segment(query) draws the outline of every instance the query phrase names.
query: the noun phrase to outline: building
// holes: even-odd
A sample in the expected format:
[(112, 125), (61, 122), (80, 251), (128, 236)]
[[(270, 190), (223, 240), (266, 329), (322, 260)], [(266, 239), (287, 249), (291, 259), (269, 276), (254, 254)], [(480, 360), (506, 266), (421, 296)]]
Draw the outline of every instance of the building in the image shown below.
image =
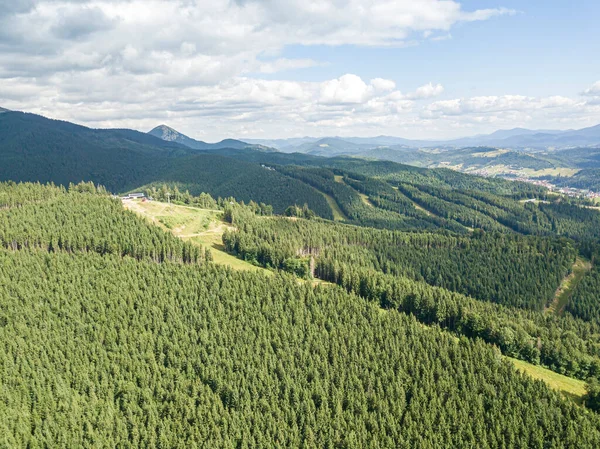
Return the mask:
[(136, 199), (138, 199), (145, 198), (145, 194), (140, 192), (136, 192), (138, 193), (131, 193), (120, 198), (123, 200)]

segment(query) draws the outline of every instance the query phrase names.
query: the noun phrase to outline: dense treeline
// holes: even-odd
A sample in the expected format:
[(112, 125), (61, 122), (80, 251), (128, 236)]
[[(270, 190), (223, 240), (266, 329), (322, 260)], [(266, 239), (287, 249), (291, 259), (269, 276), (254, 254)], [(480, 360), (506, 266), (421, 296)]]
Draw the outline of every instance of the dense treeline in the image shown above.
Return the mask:
[[(345, 183), (343, 179), (336, 181), (334, 172), (328, 169), (320, 168), (308, 168), (289, 166), (276, 167), (279, 172), (302, 181), (324, 193), (332, 196), (348, 219), (348, 223), (368, 227), (383, 229), (410, 230), (439, 229), (447, 223), (443, 220), (433, 219), (423, 212), (416, 210), (413, 205), (413, 210), (403, 210), (403, 208), (389, 207), (379, 201), (374, 204), (364, 200), (356, 190)], [(447, 226), (452, 229), (451, 224)], [(461, 228), (457, 224), (456, 228)]]
[(38, 183), (30, 183), (25, 189), (22, 184), (9, 181), (6, 183), (0, 183), (0, 209), (5, 209), (13, 207), (18, 207), (26, 204), (35, 203), (42, 203), (50, 199), (65, 193), (65, 187), (56, 188), (52, 185), (49, 186)]
[(506, 231), (506, 229), (498, 222), (484, 214), (462, 204), (450, 202), (424, 191), (413, 185), (399, 183), (398, 190), (422, 207), (439, 217), (459, 223), (466, 227), (482, 229), (488, 231)]
[[(589, 274), (588, 272), (576, 287), (572, 296), (566, 306), (566, 310), (575, 316), (588, 321), (592, 321), (596, 323), (600, 323), (600, 266), (595, 265)], [(599, 263), (600, 261), (596, 259), (595, 263)]]
[(388, 181), (472, 191), (487, 192), (499, 195), (515, 195), (520, 198), (536, 197), (545, 193), (545, 189), (531, 184), (507, 181), (499, 178), (487, 178), (465, 174), (449, 169), (427, 169), (386, 161), (368, 161), (355, 158), (332, 158), (324, 161), (323, 165), (347, 172), (355, 173)]
[(448, 169), (429, 169), (383, 160), (370, 160), (353, 157), (342, 156), (329, 158), (306, 154), (296, 153), (290, 154), (275, 152), (270, 153), (253, 151), (230, 150), (218, 150), (218, 153), (235, 159), (274, 166), (293, 166), (318, 167), (341, 172), (357, 174), (367, 177), (396, 182), (400, 182), (454, 189), (493, 193), (499, 195), (509, 195), (519, 199), (545, 196), (547, 192), (545, 188), (526, 183), (509, 181), (499, 178), (488, 178), (462, 173)]
[(331, 209), (322, 194), (312, 187), (303, 182), (259, 165), (211, 154), (201, 154), (193, 156), (177, 158), (173, 160), (168, 160), (163, 163), (152, 168), (152, 173), (147, 176), (149, 180), (142, 190), (154, 187), (158, 189), (164, 184), (171, 185), (177, 185), (181, 192), (189, 191), (191, 195), (199, 195), (203, 192), (208, 193), (215, 198), (235, 197), (238, 201), (263, 203), (271, 205), (275, 213), (283, 213), (287, 207), (295, 204), (300, 205), (306, 204), (321, 217), (331, 219), (333, 215)]
[[(517, 233), (529, 235), (550, 236), (566, 236), (582, 242), (595, 241), (600, 238), (600, 212), (583, 206), (580, 200), (549, 196), (547, 191), (542, 191), (537, 187), (531, 189), (521, 183), (516, 183), (513, 189), (504, 188), (505, 181), (497, 184), (505, 196), (486, 191), (451, 189), (448, 185), (424, 180), (421, 173), (409, 178), (425, 184), (418, 184), (381, 180), (337, 169), (278, 166), (277, 170), (283, 174), (297, 179), (333, 197), (348, 219), (348, 223), (360, 226), (407, 231), (433, 231), (463, 234), (469, 230), (480, 229), (489, 232)], [(462, 182), (460, 175), (454, 184), (472, 187), (478, 183)], [(536, 199), (536, 202), (519, 202), (521, 198)], [(445, 174), (451, 184), (452, 176)]]
[(591, 240), (596, 241), (600, 240), (600, 211), (579, 206), (575, 201), (575, 204), (566, 200), (562, 200), (554, 203), (539, 205), (540, 210), (546, 214), (551, 222), (553, 232), (560, 235), (564, 235), (581, 241)]
[(569, 273), (577, 253), (573, 244), (565, 240), (497, 233), (458, 237), (427, 233), (407, 233), (350, 226), (315, 220), (292, 221), (283, 219), (260, 220), (245, 214), (237, 219), (238, 231), (225, 233), (223, 239), (226, 249), (244, 259), (266, 267), (282, 268), (287, 260), (296, 257), (315, 256), (333, 263), (338, 262), (375, 269), (384, 273), (405, 276), (480, 299), (518, 307), (540, 310), (549, 303), (562, 279)]
[[(569, 237), (584, 242), (600, 240), (600, 213), (596, 210), (589, 208), (580, 200), (554, 196), (549, 196), (547, 191), (540, 192), (536, 189), (521, 188), (521, 184), (515, 183), (520, 188), (512, 192), (507, 197), (485, 191), (453, 189), (431, 185), (431, 183), (419, 184), (388, 182), (338, 170), (333, 171), (343, 176), (343, 186), (346, 190), (345, 195), (339, 195), (338, 203), (343, 204), (343, 198), (349, 198), (351, 193), (348, 189), (354, 191), (355, 198), (359, 192), (368, 196), (369, 201), (374, 207), (370, 207), (370, 213), (374, 215), (374, 208), (397, 213), (404, 219), (405, 227), (379, 226), (387, 229), (420, 230), (442, 229), (453, 232), (464, 233), (466, 228), (481, 229), (487, 231), (514, 232), (529, 235), (551, 236), (556, 235)], [(352, 223), (370, 226), (360, 215)], [(539, 201), (521, 203), (520, 198), (534, 198)], [(420, 206), (423, 210), (416, 209), (415, 205)], [(414, 221), (407, 221), (407, 217)]]
[[(591, 164), (594, 168), (586, 168), (580, 171), (573, 176), (567, 178), (561, 177), (553, 178), (552, 182), (559, 186), (571, 187), (583, 189), (588, 189), (596, 192), (600, 192), (600, 170), (598, 161), (600, 158), (596, 153), (596, 160)], [(590, 152), (586, 148), (586, 152)], [(570, 155), (568, 157), (570, 160)]]
[(597, 323), (590, 324), (570, 317), (545, 316), (535, 311), (530, 312), (474, 300), (441, 288), (433, 287), (401, 277), (386, 275), (374, 270), (358, 268), (354, 265), (317, 260), (316, 273), (319, 278), (333, 282), (358, 295), (378, 302), (383, 308), (392, 308), (415, 315), (422, 323), (436, 324), (444, 328), (472, 338), (480, 338), (487, 342), (498, 346), (504, 354), (536, 364), (540, 364), (556, 372), (583, 379), (600, 377), (600, 357), (598, 333), (600, 329)]
[(98, 189), (92, 184), (84, 184), (73, 186), (68, 192), (63, 188), (30, 184), (10, 184), (0, 183), (0, 195), (6, 192), (18, 198), (28, 198), (27, 204), (22, 201), (20, 207), (11, 207), (0, 210), (0, 246), (13, 250), (25, 248), (35, 248), (51, 251), (61, 251), (72, 252), (76, 251), (97, 252), (101, 254), (111, 254), (161, 262), (167, 260), (197, 263), (204, 257), (199, 247), (184, 242), (137, 217), (134, 213), (123, 210), (119, 200), (109, 199), (102, 188)]
[[(594, 325), (569, 318), (549, 317), (483, 303), (421, 283), (350, 264), (320, 265), (315, 270), (333, 269), (340, 286), (313, 286), (286, 275), (266, 276), (260, 273), (238, 272), (212, 264), (193, 265), (150, 257), (122, 257), (126, 247), (147, 255), (158, 254), (174, 237), (156, 237), (161, 231), (136, 218), (89, 183), (65, 188), (1, 184), (0, 192), (10, 191), (22, 199), (1, 211), (2, 235), (21, 242), (10, 250), (0, 248), (0, 443), (8, 447), (255, 447), (355, 448), (370, 447), (479, 447), (484, 448), (555, 447), (592, 448), (600, 446), (600, 419), (519, 372), (495, 350), (477, 339), (457, 339), (434, 326), (426, 329), (404, 312), (413, 313), (419, 320), (494, 342), (506, 353), (546, 362), (555, 356), (558, 370), (596, 375), (599, 368), (596, 337), (600, 332)], [(230, 220), (241, 227), (282, 221), (305, 231), (304, 223), (334, 225), (318, 220), (258, 218), (253, 208), (236, 203), (224, 207)], [(368, 229), (336, 225), (356, 233), (305, 234), (328, 243), (361, 237)], [(64, 250), (49, 251), (42, 243), (57, 232)], [(118, 251), (93, 251), (92, 238), (115, 245)], [(302, 255), (314, 255), (308, 247)]]
[(154, 187), (146, 188), (143, 193), (150, 199), (165, 202), (171, 202), (175, 204), (197, 207), (202, 209), (225, 210), (231, 206), (236, 206), (247, 207), (258, 215), (268, 216), (273, 215), (273, 207), (264, 203), (257, 203), (251, 200), (246, 206), (243, 201), (239, 202), (233, 197), (223, 198), (219, 197), (215, 199), (208, 193), (203, 192), (196, 196), (190, 194), (188, 190), (182, 192), (176, 184), (169, 185), (165, 184), (158, 188)]
[[(584, 379), (600, 375), (599, 322), (589, 323), (568, 315), (563, 317), (542, 314), (541, 310), (554, 296), (554, 292), (573, 262), (577, 253), (573, 243), (565, 240), (507, 234), (477, 234), (472, 237), (454, 237), (435, 234), (417, 234), (368, 229), (316, 220), (259, 219), (246, 214), (239, 214), (236, 219), (238, 231), (224, 233), (223, 240), (227, 249), (256, 264), (277, 268), (305, 276), (308, 269), (316, 277), (342, 286), (352, 292), (375, 301), (385, 308), (394, 308), (413, 314), (426, 324), (434, 323), (463, 335), (483, 339), (498, 346), (507, 354), (534, 363), (543, 365), (557, 372)], [(506, 305), (502, 306), (470, 299), (458, 293), (466, 293), (478, 299), (495, 300)], [(529, 311), (506, 306), (515, 306), (533, 309)], [(289, 267), (302, 266), (297, 272)]]
[(396, 188), (393, 187), (387, 182), (372, 178), (361, 177), (362, 179), (355, 179), (348, 174), (344, 174), (343, 181), (359, 192), (368, 196), (370, 202), (376, 207), (382, 209), (387, 210), (418, 219), (422, 224), (420, 228), (425, 230), (438, 228), (447, 230), (458, 233), (464, 233), (468, 230), (458, 222), (438, 217), (423, 209), (417, 207), (416, 203), (410, 199)]
[(538, 209), (534, 203), (522, 204), (511, 198), (502, 197), (484, 192), (464, 191), (456, 191), (425, 186), (414, 187), (400, 184), (399, 189), (403, 191), (418, 192), (411, 195), (412, 198), (427, 205), (433, 201), (432, 208), (440, 215), (456, 214), (456, 220), (471, 227), (487, 228), (497, 230), (504, 231), (508, 228), (516, 232), (527, 234), (550, 234), (550, 224), (547, 216)]
[(172, 263), (154, 264), (89, 253), (49, 254), (24, 250), (17, 252), (0, 251), (0, 364), (3, 368), (0, 392), (0, 433), (6, 446), (117, 447), (406, 447), (554, 447), (591, 448), (600, 445), (599, 419), (551, 391), (543, 383), (519, 374), (492, 349), (480, 342), (458, 341), (437, 329), (424, 329), (408, 316), (392, 311), (382, 314), (379, 308), (337, 288), (316, 288), (282, 276), (269, 278), (253, 273), (236, 273), (210, 264), (198, 269)]

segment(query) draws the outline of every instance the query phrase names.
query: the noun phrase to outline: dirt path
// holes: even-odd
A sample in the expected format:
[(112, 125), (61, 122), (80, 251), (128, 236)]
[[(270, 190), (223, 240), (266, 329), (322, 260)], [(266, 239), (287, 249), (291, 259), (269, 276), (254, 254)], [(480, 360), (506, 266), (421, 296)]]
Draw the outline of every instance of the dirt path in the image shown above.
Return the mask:
[(586, 273), (590, 271), (593, 265), (588, 261), (578, 257), (573, 266), (571, 274), (564, 278), (556, 292), (552, 303), (545, 309), (545, 313), (552, 313), (560, 315), (563, 313), (564, 309), (573, 293), (575, 289)]

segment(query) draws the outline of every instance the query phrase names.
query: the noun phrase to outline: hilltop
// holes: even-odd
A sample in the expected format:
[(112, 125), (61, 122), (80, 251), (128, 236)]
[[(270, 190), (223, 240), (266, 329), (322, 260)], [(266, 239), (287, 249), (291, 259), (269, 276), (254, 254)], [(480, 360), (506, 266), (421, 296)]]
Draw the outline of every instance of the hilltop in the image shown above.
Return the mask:
[(251, 149), (265, 151), (275, 151), (277, 150), (260, 145), (255, 145), (234, 139), (225, 139), (216, 143), (208, 143), (193, 139), (185, 135), (166, 125), (159, 125), (147, 133), (168, 142), (175, 142), (190, 148), (198, 150), (232, 149)]

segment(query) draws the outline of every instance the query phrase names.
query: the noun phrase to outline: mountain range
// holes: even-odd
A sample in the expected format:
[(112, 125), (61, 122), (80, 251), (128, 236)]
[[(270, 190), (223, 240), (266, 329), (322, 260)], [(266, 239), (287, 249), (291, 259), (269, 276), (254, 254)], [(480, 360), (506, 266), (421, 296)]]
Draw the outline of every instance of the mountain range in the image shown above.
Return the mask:
[(522, 128), (516, 128), (508, 130), (499, 130), (490, 134), (447, 140), (414, 140), (390, 136), (364, 137), (336, 137), (314, 138), (310, 137), (272, 140), (266, 139), (247, 139), (247, 142), (276, 148), (285, 152), (298, 152), (330, 156), (343, 154), (352, 155), (378, 148), (388, 148), (396, 150), (426, 148), (453, 148), (487, 146), (533, 151), (548, 150), (555, 150), (573, 147), (589, 147), (600, 146), (600, 124), (592, 127), (575, 130), (533, 130)]
[[(316, 206), (314, 192), (275, 171), (264, 170), (260, 165), (328, 165), (327, 158), (356, 158), (385, 161), (426, 168), (450, 168), (468, 173), (495, 176), (544, 178), (561, 185), (570, 185), (598, 190), (597, 172), (600, 168), (600, 143), (595, 149), (591, 142), (600, 142), (600, 126), (576, 130), (559, 131), (516, 129), (498, 131), (489, 135), (467, 138), (436, 146), (417, 146), (414, 141), (390, 136), (342, 138), (336, 137), (243, 141), (229, 138), (216, 143), (208, 143), (193, 139), (165, 125), (160, 125), (147, 133), (126, 129), (93, 129), (63, 121), (48, 119), (38, 115), (12, 111), (1, 108), (0, 113), (0, 180), (39, 181), (60, 184), (90, 180), (104, 185), (113, 192), (122, 192), (161, 182), (177, 183), (191, 192), (209, 191), (216, 196), (235, 196), (241, 200), (271, 201), (277, 211), (293, 203), (308, 203)], [(518, 141), (545, 141), (566, 145), (547, 148), (519, 148)], [(273, 199), (270, 190), (281, 189), (281, 196)]]

